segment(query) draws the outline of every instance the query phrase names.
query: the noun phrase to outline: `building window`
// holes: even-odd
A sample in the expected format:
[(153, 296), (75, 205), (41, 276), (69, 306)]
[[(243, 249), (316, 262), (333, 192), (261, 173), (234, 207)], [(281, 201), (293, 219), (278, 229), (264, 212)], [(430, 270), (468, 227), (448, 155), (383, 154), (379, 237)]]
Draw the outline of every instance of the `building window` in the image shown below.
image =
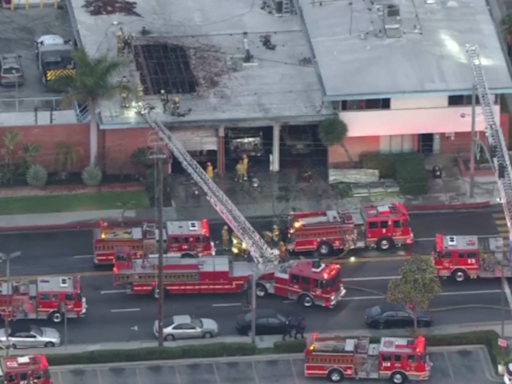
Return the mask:
[[(472, 95), (456, 95), (452, 96), (448, 96), (448, 105), (451, 106), (468, 106), (472, 105)], [(480, 105), (480, 103), (478, 95), (476, 95), (476, 105)]]
[(389, 97), (384, 99), (378, 99), (356, 100), (349, 100), (341, 101), (341, 111), (362, 110), (375, 110), (390, 109), (390, 101)]

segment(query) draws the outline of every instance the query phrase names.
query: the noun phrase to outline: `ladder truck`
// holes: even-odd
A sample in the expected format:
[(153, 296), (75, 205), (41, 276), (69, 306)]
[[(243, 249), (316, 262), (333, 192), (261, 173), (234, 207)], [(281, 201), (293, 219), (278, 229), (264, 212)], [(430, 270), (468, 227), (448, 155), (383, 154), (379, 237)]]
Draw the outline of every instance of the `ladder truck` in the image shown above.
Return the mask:
[(159, 120), (152, 118), (151, 113), (154, 107), (146, 103), (138, 110), (142, 116), (158, 135), (161, 141), (166, 144), (173, 154), (181, 163), (184, 168), (205, 193), (207, 198), (220, 215), (247, 246), (247, 248), (261, 272), (268, 272), (269, 269), (275, 269), (279, 261), (279, 252), (269, 247), (245, 218), (228, 198), (207, 175), (199, 165)]
[(496, 174), (497, 182), (510, 236), (511, 229), (512, 207), (512, 171), (506, 143), (504, 139), (503, 133), (497, 122), (486, 79), (483, 69), (478, 46), (474, 45), (466, 45), (466, 53), (472, 69), (476, 90), (479, 97), (481, 107), (485, 123), (485, 132), (490, 150), (490, 154)]

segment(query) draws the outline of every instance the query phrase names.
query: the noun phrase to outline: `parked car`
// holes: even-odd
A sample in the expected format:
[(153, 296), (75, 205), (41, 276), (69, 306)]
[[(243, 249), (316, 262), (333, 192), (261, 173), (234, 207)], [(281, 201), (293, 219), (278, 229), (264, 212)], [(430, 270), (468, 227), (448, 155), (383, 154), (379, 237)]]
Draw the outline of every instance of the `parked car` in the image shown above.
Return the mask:
[[(197, 318), (187, 315), (178, 315), (164, 319), (163, 324), (164, 341), (170, 341), (179, 339), (202, 338), (210, 338), (218, 336), (219, 332), (218, 324), (213, 319)], [(158, 321), (155, 321), (153, 330), (156, 337), (159, 337)]]
[[(273, 310), (261, 309), (263, 310), (256, 310), (256, 335), (262, 335), (283, 334), (286, 329), (286, 317)], [(237, 316), (236, 325), (237, 332), (242, 335), (246, 335), (251, 336), (251, 332), (252, 314), (249, 312)]]
[(24, 75), (22, 67), (21, 62), (20, 56), (15, 54), (2, 54), (0, 57), (0, 85), (5, 86), (19, 86), (23, 85), (24, 81)]
[(505, 368), (504, 379), (504, 383), (507, 384), (512, 384), (512, 363), (509, 363)]
[[(412, 311), (404, 305), (396, 304), (385, 304), (370, 308), (365, 311), (365, 323), (371, 328), (385, 329), (386, 328), (399, 328), (414, 327), (414, 316)], [(433, 322), (433, 317), (431, 313), (427, 311), (417, 311), (417, 323), (418, 327), (430, 327)]]
[(6, 338), (6, 329), (4, 328), (0, 329), (0, 343), (5, 347), (14, 349), (21, 348), (52, 347), (59, 346), (61, 343), (61, 338), (59, 332), (52, 328), (40, 327), (23, 323), (12, 322), (9, 328), (9, 334)]

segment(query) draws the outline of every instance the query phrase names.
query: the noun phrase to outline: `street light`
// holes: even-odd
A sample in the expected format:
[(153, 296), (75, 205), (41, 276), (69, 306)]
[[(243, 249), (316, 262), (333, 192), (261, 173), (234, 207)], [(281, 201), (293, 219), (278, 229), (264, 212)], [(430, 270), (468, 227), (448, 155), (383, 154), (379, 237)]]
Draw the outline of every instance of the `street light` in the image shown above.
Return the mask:
[[(10, 276), (10, 261), (15, 258), (21, 256), (21, 252), (14, 252), (9, 254), (0, 253), (0, 262), (6, 262), (6, 277), (8, 290), (7, 292), (8, 298), (7, 307), (7, 311), (11, 310), (12, 288), (11, 284), (9, 280)], [(6, 343), (8, 346), (9, 340), (9, 313), (5, 318), (5, 323)], [(9, 356), (9, 350), (10, 349), (6, 348), (6, 355)], [(12, 316), (12, 312), (10, 315)]]

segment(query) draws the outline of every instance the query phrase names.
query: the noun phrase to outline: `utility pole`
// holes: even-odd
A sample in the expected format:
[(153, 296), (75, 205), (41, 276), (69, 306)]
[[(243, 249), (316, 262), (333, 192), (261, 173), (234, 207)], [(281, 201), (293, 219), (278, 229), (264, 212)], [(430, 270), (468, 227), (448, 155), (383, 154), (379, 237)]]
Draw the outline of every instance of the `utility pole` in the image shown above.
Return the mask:
[(476, 140), (476, 87), (477, 86), (473, 85), (472, 90), (471, 116), (471, 142), (470, 165), (470, 188), (469, 195), (470, 193), (470, 198), (474, 198), (475, 188), (475, 162)]
[(253, 273), (251, 276), (251, 341), (254, 345), (255, 344), (256, 332), (256, 297), (257, 299), (256, 292), (256, 287), (257, 273)]
[[(9, 317), (13, 316), (12, 303), (12, 285), (10, 281), (10, 260), (19, 257), (22, 253), (20, 251), (9, 254), (0, 253), (0, 262), (6, 262), (6, 276), (8, 291), (8, 299), (6, 311), (5, 322), (6, 344), (9, 345), (9, 332), (10, 334), (9, 325)], [(9, 349), (7, 346), (6, 351), (6, 355), (9, 356)]]

